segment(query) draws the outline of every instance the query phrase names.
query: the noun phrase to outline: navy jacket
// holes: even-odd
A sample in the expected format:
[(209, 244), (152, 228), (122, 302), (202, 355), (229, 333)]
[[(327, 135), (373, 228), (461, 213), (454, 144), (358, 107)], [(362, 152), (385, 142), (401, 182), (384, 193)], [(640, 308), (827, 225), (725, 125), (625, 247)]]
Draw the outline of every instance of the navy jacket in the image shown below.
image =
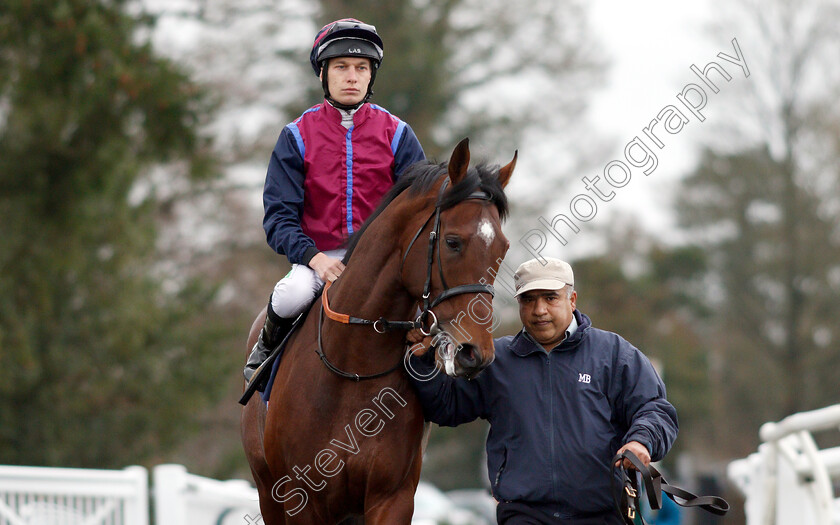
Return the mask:
[[(580, 326), (576, 332), (548, 353), (524, 332), (495, 340), (495, 361), (474, 380), (453, 379), (440, 372), (427, 382), (412, 378), (428, 420), (446, 426), (455, 426), (481, 417), (491, 424), (486, 444), (488, 472), (494, 497), (501, 501), (522, 501), (541, 506), (559, 517), (566, 518), (609, 511), (614, 505), (611, 494), (611, 460), (623, 444), (635, 440), (647, 446), (654, 461), (662, 459), (673, 444), (678, 431), (676, 411), (666, 399), (665, 386), (646, 357), (619, 335), (592, 327), (588, 317), (576, 310), (574, 314)], [(429, 374), (433, 365), (425, 358), (412, 358), (411, 366), (422, 374)]]

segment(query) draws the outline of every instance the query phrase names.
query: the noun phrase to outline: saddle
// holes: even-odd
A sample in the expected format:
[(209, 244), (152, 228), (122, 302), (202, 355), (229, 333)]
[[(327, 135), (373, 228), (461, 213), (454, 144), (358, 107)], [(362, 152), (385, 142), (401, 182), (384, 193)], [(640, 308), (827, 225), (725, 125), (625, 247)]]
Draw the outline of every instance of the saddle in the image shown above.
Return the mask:
[[(616, 506), (626, 525), (648, 525), (639, 512), (639, 505), (643, 487), (652, 510), (659, 510), (662, 506), (662, 492), (678, 505), (682, 507), (697, 507), (716, 515), (723, 516), (729, 511), (730, 507), (727, 501), (717, 496), (697, 496), (687, 491), (669, 484), (653, 465), (645, 466), (637, 456), (629, 451), (625, 451), (613, 458), (614, 470), (618, 471), (618, 481), (613, 486), (613, 496)], [(624, 468), (623, 459), (628, 459), (636, 470)], [(639, 475), (642, 481), (640, 486), (638, 479)]]

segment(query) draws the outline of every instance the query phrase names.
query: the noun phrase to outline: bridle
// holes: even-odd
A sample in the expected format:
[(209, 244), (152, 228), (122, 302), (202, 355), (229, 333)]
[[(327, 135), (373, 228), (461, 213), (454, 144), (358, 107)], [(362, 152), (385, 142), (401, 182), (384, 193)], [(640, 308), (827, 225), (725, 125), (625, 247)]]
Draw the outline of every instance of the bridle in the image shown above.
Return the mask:
[[(324, 313), (332, 320), (345, 324), (371, 325), (377, 333), (383, 334), (390, 331), (418, 329), (425, 336), (432, 336), (443, 332), (433, 311), (434, 307), (454, 296), (471, 293), (486, 293), (495, 296), (494, 287), (483, 278), (478, 283), (460, 285), (449, 287), (443, 274), (440, 252), (440, 234), (442, 203), (443, 194), (449, 182), (448, 177), (441, 185), (435, 207), (428, 219), (423, 223), (413, 237), (403, 255), (400, 265), (400, 275), (410, 251), (426, 227), (433, 219), (433, 226), (429, 234), (426, 277), (422, 297), (422, 310), (414, 321), (392, 321), (381, 317), (376, 320), (364, 319), (334, 312), (330, 307), (327, 293), (332, 283), (327, 283), (324, 287), (319, 315), (317, 354), (329, 370), (344, 378), (357, 381), (377, 378), (390, 374), (402, 365), (403, 359), (387, 370), (372, 375), (361, 375), (344, 372), (331, 363), (323, 351), (321, 336)], [(431, 300), (431, 286), (435, 249), (436, 245), (439, 274), (443, 291)], [(491, 195), (480, 190), (471, 193), (462, 202), (469, 200), (492, 201)], [(425, 329), (425, 322), (430, 316), (432, 320), (428, 330)]]

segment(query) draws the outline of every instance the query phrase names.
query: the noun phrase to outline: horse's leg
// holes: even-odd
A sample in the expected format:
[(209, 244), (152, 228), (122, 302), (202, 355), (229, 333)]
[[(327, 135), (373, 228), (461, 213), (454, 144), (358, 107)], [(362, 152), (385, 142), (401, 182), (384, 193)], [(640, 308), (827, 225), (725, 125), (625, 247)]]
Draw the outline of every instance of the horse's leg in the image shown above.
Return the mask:
[[(420, 477), (422, 465), (422, 450), (425, 446), (422, 441), (418, 445), (418, 453), (409, 468), (409, 472), (397, 491), (386, 498), (375, 500), (369, 493), (366, 498), (365, 518), (364, 523), (368, 525), (410, 525), (414, 510), (414, 496)], [(371, 502), (370, 507), (366, 502)]]
[(286, 525), (286, 515), (283, 506), (272, 498), (270, 485), (265, 492), (261, 490), (259, 494), (260, 502), (260, 506), (262, 521), (256, 523), (260, 523), (264, 525)]
[(414, 509), (414, 500), (415, 484), (406, 483), (399, 491), (386, 500), (381, 501), (371, 508), (366, 509), (363, 522), (367, 525), (410, 525)]

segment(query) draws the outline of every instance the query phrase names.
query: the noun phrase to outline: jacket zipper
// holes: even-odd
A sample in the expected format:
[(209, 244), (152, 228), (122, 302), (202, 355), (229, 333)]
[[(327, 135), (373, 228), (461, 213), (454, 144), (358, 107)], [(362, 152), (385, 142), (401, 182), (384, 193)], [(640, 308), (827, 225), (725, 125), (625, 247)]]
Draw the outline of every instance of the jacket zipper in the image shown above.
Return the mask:
[(503, 452), (503, 458), (500, 466), (495, 477), (494, 484), (494, 489), (497, 489), (500, 482), (500, 478), (505, 469), (507, 456), (507, 449), (505, 448)]
[(550, 441), (551, 466), (550, 464), (553, 491), (556, 495), (558, 491), (557, 480), (557, 468), (556, 470), (557, 461), (554, 438), (555, 434), (555, 426), (554, 417), (555, 413), (554, 406), (555, 393), (553, 389), (552, 380), (550, 351), (546, 357), (547, 374), (548, 378), (549, 406), (549, 427), (548, 429)]
[(345, 137), (346, 154), (345, 163), (346, 184), (345, 191), (345, 219), (347, 231), (347, 235), (350, 236), (354, 233), (353, 222), (353, 213), (352, 206), (353, 186), (354, 182), (353, 177), (353, 148), (352, 137), (354, 126), (351, 126), (347, 131)]

